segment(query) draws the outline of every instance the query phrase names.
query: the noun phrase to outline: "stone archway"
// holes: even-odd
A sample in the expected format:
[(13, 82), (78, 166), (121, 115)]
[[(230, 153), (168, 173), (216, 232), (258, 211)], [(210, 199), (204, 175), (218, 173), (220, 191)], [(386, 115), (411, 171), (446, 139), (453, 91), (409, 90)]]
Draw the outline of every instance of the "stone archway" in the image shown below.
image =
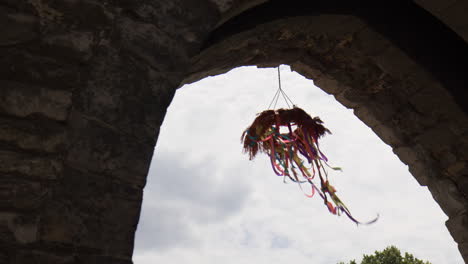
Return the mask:
[[(467, 153), (466, 68), (468, 49), (464, 40), (466, 18), (455, 20), (457, 8), (467, 6), (464, 1), (458, 1), (452, 13), (423, 1), (417, 1), (442, 20), (445, 25), (415, 4), (398, 2), (384, 9), (360, 2), (359, 6), (330, 1), (307, 9), (300, 0), (277, 6), (280, 1), (254, 1), (247, 4), (243, 1), (111, 1), (73, 0), (67, 1), (32, 0), (28, 1), (6, 1), (0, 4), (0, 84), (0, 173), (0, 261), (7, 263), (29, 263), (32, 259), (40, 263), (131, 263), (134, 233), (138, 221), (143, 189), (158, 129), (176, 88), (182, 84), (241, 65), (273, 66), (285, 62), (304, 76), (314, 79), (321, 88), (332, 94), (344, 105), (355, 109), (355, 114), (374, 130), (410, 168), (411, 172), (422, 185), (427, 185), (437, 202), (449, 217), (447, 225), (466, 262), (468, 257), (467, 192)], [(420, 29), (407, 34), (386, 25), (405, 25), (401, 22), (410, 21)], [(430, 46), (418, 41), (420, 32), (432, 32)], [(391, 12), (398, 19), (386, 20)], [(435, 48), (435, 56), (425, 56)]]
[[(466, 105), (457, 98), (466, 98), (462, 86), (466, 81), (454, 76), (446, 75), (432, 64), (448, 65), (436, 60), (422, 60), (407, 50), (394, 39), (370, 24), (365, 18), (353, 15), (335, 14), (322, 14), (311, 16), (288, 17), (260, 24), (235, 33), (229, 32), (212, 43), (199, 55), (194, 58), (191, 73), (185, 82), (192, 82), (206, 76), (219, 74), (230, 70), (231, 66), (256, 65), (262, 67), (271, 67), (283, 63), (290, 64), (293, 70), (314, 81), (318, 87), (331, 94), (343, 105), (354, 110), (355, 115), (370, 127), (384, 142), (392, 147), (394, 152), (402, 162), (408, 165), (410, 171), (420, 184), (428, 187), (436, 201), (449, 218), (446, 224), (466, 261), (466, 238), (463, 234), (467, 233), (467, 217), (466, 154), (457, 156), (465, 141), (467, 119), (466, 112)], [(458, 79), (445, 82), (446, 78)]]

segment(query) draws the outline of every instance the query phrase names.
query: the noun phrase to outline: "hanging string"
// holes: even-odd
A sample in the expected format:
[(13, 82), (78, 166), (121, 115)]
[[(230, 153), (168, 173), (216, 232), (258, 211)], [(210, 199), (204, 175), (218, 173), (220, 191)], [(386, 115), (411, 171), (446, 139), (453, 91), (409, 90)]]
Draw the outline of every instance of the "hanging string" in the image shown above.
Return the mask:
[(284, 99), (285, 99), (285, 101), (289, 108), (290, 108), (290, 106), (288, 102), (289, 101), (293, 107), (294, 105), (294, 103), (292, 101), (287, 95), (284, 91), (281, 86), (281, 78), (280, 71), (280, 67), (279, 65), (277, 69), (278, 73), (278, 85), (279, 89), (282, 94)]
[(268, 107), (269, 110), (273, 105), (273, 109), (276, 108), (280, 95), (282, 96), (288, 108), (291, 108), (291, 104), (294, 107), (295, 104), (292, 101), (287, 95), (282, 88), (281, 83), (280, 66), (277, 67), (278, 77), (278, 89), (275, 94), (273, 98)]

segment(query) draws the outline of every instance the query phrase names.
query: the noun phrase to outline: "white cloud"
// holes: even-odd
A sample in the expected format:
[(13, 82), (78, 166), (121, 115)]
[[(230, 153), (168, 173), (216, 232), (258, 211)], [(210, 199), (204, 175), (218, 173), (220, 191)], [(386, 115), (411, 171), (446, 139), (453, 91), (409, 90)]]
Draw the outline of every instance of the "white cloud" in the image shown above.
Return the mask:
[(421, 258), (429, 260), (434, 264), (451, 263), (463, 263), (454, 243), (444, 225), (446, 218), (425, 187), (420, 187), (407, 169), (384, 143), (353, 115), (352, 111), (338, 104), (334, 98), (313, 86), (312, 82), (282, 67), (283, 87), (294, 102), (312, 115), (319, 115), (333, 134), (324, 138), (320, 145), (332, 164), (343, 167), (343, 172), (332, 172), (330, 177), (340, 196), (357, 218), (365, 221), (380, 213), (381, 217), (374, 225), (357, 227), (344, 216), (338, 217), (330, 215), (319, 198), (306, 198), (295, 183), (283, 184), (282, 178), (274, 175), (266, 158), (260, 156), (253, 161), (241, 153), (240, 134), (253, 120), (256, 114), (267, 107), (277, 88), (276, 69), (237, 68), (225, 75), (205, 79), (180, 89), (170, 107), (162, 128), (145, 192), (142, 215), (138, 229), (134, 263), (226, 263), (333, 263), (355, 259), (392, 244)]

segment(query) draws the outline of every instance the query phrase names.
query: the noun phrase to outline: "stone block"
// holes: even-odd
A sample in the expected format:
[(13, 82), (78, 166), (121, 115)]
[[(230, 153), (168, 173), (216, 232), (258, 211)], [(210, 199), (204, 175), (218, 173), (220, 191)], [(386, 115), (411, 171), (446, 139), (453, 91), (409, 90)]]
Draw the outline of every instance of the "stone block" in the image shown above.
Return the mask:
[[(451, 120), (451, 122), (448, 127), (452, 133), (453, 133), (462, 139), (462, 140), (465, 139), (463, 143), (467, 145), (468, 147), (468, 118), (466, 117), (457, 117), (455, 120), (455, 118)], [(466, 155), (466, 156), (468, 160), (468, 155)]]
[[(92, 31), (97, 30), (104, 31), (111, 28), (116, 15), (114, 12), (117, 11), (113, 6), (107, 5), (101, 1), (89, 0), (68, 0), (64, 1), (54, 1), (48, 2), (49, 8), (53, 8), (54, 10), (58, 10), (66, 21), (73, 24), (74, 28), (78, 28), (82, 30), (87, 30)], [(75, 10), (81, 10), (78, 12)]]
[(410, 165), (414, 164), (419, 161), (420, 161), (420, 158), (418, 152), (413, 148), (405, 146), (399, 146), (401, 147), (393, 148), (393, 151), (404, 164)]
[(390, 41), (383, 36), (372, 29), (371, 27), (367, 26), (356, 32), (353, 40), (351, 45), (367, 56), (375, 56), (382, 53), (392, 45)]
[(50, 185), (42, 182), (38, 182), (26, 179), (22, 179), (18, 177), (13, 177), (2, 174), (0, 180), (0, 207), (4, 210), (22, 211), (27, 210), (36, 211), (42, 206), (50, 194)]
[(468, 242), (464, 242), (466, 243), (458, 243), (458, 247), (459, 251), (460, 252), (462, 257), (466, 264), (467, 262), (468, 264)]
[(100, 175), (104, 175), (111, 178), (119, 179), (140, 186), (144, 186), (150, 163), (154, 149), (154, 141), (140, 141), (132, 135), (125, 134), (109, 125), (99, 121), (91, 119), (79, 113), (75, 112), (71, 116), (70, 123), (73, 129), (71, 136), (71, 140), (73, 143), (69, 146), (69, 150), (66, 159), (66, 164), (75, 169), (83, 171), (89, 171)]
[(381, 124), (371, 128), (382, 140), (385, 143), (393, 147), (397, 147), (405, 145), (405, 140), (403, 136), (396, 131), (396, 129), (392, 127), (385, 124)]
[(15, 253), (13, 249), (7, 247), (3, 247), (5, 248), (0, 249), (0, 263), (4, 264), (8, 264), (12, 262), (11, 259), (12, 259), (12, 255)]
[(419, 114), (412, 109), (403, 105), (400, 105), (400, 109), (390, 117), (390, 119), (386, 122), (388, 126), (393, 127), (394, 131), (403, 138), (409, 143), (414, 144), (414, 137), (420, 134), (424, 131), (425, 125), (422, 121), (423, 119), (420, 114)]
[(435, 177), (436, 170), (430, 166), (429, 165), (428, 163), (422, 162), (413, 162), (415, 163), (408, 164), (410, 173), (412, 174), (421, 186), (428, 186), (433, 178)]
[[(89, 191), (78, 185), (72, 192), (68, 194), (60, 193), (51, 200), (41, 216), (40, 239), (46, 243), (56, 243), (72, 245), (76, 247), (90, 248), (97, 252), (101, 252), (106, 255), (118, 258), (130, 258), (133, 251), (134, 234), (139, 217), (140, 211), (141, 201), (131, 201), (113, 196), (108, 190), (102, 190), (98, 188), (93, 188)], [(91, 196), (86, 196), (87, 192)]]
[(356, 107), (364, 102), (368, 101), (370, 99), (369, 96), (355, 89), (351, 88), (349, 88), (340, 93), (335, 95), (335, 99), (343, 105), (348, 108), (356, 108)]
[(146, 65), (127, 56), (120, 56), (115, 54), (95, 59), (87, 84), (76, 92), (74, 96), (74, 109), (93, 119), (101, 121), (123, 132), (134, 136), (141, 140), (155, 142), (157, 132), (163, 120), (165, 112), (171, 101), (182, 76), (177, 73), (159, 72)]
[(72, 31), (64, 34), (50, 34), (42, 38), (42, 42), (45, 47), (42, 49), (48, 49), (53, 50), (54, 56), (59, 54), (63, 58), (68, 58), (82, 62), (87, 62), (91, 58), (93, 46), (95, 41), (93, 32), (88, 32)]
[(459, 0), (448, 0), (444, 1), (432, 0), (415, 0), (416, 3), (428, 11), (437, 16), (439, 16), (441, 11), (446, 9), (453, 4)]
[(14, 152), (12, 151), (0, 151), (0, 160), (3, 160), (0, 164), (0, 172), (6, 179), (6, 175), (25, 176), (28, 178), (32, 178), (36, 180), (49, 180), (58, 178), (61, 174), (63, 169), (62, 164), (58, 159), (59, 158), (53, 156), (45, 157), (28, 154)]
[(456, 178), (459, 176), (463, 174), (467, 174), (468, 176), (468, 162), (464, 161), (458, 161), (454, 162), (448, 166), (447, 167), (447, 171), (449, 174), (450, 175), (454, 177), (452, 178)]
[(23, 264), (81, 264), (131, 264), (133, 263), (130, 258), (122, 258), (107, 256), (96, 255), (87, 253), (79, 252), (60, 253), (47, 251), (37, 250), (18, 250), (16, 254), (12, 258), (11, 262), (0, 262), (0, 263)]
[(459, 136), (457, 143), (455, 146), (455, 153), (457, 156), (459, 160), (463, 160), (468, 161), (468, 132), (463, 135)]
[(457, 137), (452, 134), (450, 130), (446, 129), (446, 128), (443, 124), (439, 124), (439, 125), (427, 130), (422, 134), (418, 136), (414, 139), (416, 143), (422, 146), (426, 150), (431, 153), (435, 157), (439, 156), (445, 151), (450, 150), (451, 146), (457, 142)]
[(414, 68), (418, 68), (418, 65), (401, 50), (393, 45), (386, 49), (381, 53), (372, 58), (379, 67), (385, 72), (389, 74), (395, 78), (399, 78), (406, 75), (407, 72), (411, 72)]
[(11, 146), (24, 150), (31, 150), (35, 152), (46, 153), (57, 153), (63, 151), (66, 145), (66, 133), (65, 126), (45, 118), (39, 118), (32, 120), (26, 120), (14, 118), (2, 117), (0, 120), (0, 141), (1, 141)]
[(440, 178), (432, 177), (431, 181), (429, 182), (428, 187), (433, 197), (447, 216), (451, 218), (458, 215), (467, 210), (468, 204), (466, 198), (465, 198), (452, 180), (445, 178)]
[(435, 119), (447, 119), (451, 117), (453, 118), (453, 115), (461, 111), (457, 106), (451, 95), (445, 89), (434, 83), (430, 85), (430, 86), (420, 90), (418, 92), (411, 96), (410, 101), (411, 105), (422, 115)]
[(323, 75), (314, 80), (314, 84), (318, 87), (322, 89), (324, 91), (329, 94), (334, 94), (332, 95), (338, 94), (349, 88), (328, 76), (324, 75)]
[(456, 175), (458, 176), (456, 179), (456, 184), (458, 188), (468, 201), (468, 172), (464, 171), (464, 173), (460, 175)]
[(468, 35), (463, 34), (468, 28), (468, 22), (466, 18), (466, 15), (468, 11), (468, 2), (460, 0), (442, 10), (440, 16), (441, 20), (453, 30), (458, 33), (461, 37), (468, 41)]
[(133, 264), (132, 260), (129, 258), (119, 258), (107, 256), (84, 255), (83, 255), (76, 258), (75, 261), (76, 264), (82, 264), (80, 263), (87, 264)]
[(136, 21), (127, 17), (123, 17), (119, 22), (117, 28), (120, 32), (121, 48), (145, 63), (160, 71), (174, 72), (180, 70), (180, 66), (188, 63), (189, 59), (188, 55), (182, 47), (180, 43), (167, 33), (161, 30), (153, 24)]
[(37, 17), (27, 14), (23, 13), (19, 13), (14, 10), (0, 7), (0, 32), (2, 32), (0, 35), (0, 46), (6, 46), (18, 44), (28, 42), (38, 37), (39, 29), (39, 22)]
[(71, 105), (71, 92), (56, 90), (52, 90), (42, 87), (36, 87), (14, 82), (4, 81), (0, 81), (0, 85), (2, 88), (0, 91), (0, 110), (5, 113), (19, 117), (27, 117), (36, 114), (41, 114), (51, 119), (61, 121), (66, 120), (69, 108)]
[[(392, 119), (398, 117), (399, 112), (404, 108), (404, 104), (395, 96), (393, 92), (387, 91), (382, 91), (369, 97), (369, 100), (360, 104), (355, 111), (355, 115), (361, 115), (357, 117), (367, 118), (373, 126), (380, 124), (393, 124)], [(394, 130), (399, 130), (397, 125)]]
[[(32, 243), (38, 241), (38, 228), (39, 216), (33, 214), (29, 215), (25, 214), (10, 213), (4, 212), (0, 214), (0, 230), (7, 230), (7, 234), (5, 237), (5, 232), (0, 236), (0, 240), (4, 240), (1, 242), (24, 244)], [(8, 234), (10, 234), (10, 238), (8, 238)]]
[(454, 239), (457, 243), (464, 243), (468, 242), (468, 216), (465, 211), (465, 213), (450, 217), (446, 222), (446, 225), (450, 233)]
[(50, 252), (31, 249), (27, 249), (23, 250), (18, 250), (10, 263), (13, 264), (37, 264), (41, 263), (54, 264), (75, 264), (74, 258), (71, 254), (67, 256), (68, 255), (60, 255), (54, 252)]
[(373, 114), (373, 111), (371, 110), (367, 107), (363, 105), (364, 106), (358, 106), (360, 107), (354, 109), (354, 114), (369, 127), (373, 127), (378, 125), (382, 123), (378, 120), (376, 118)]
[(172, 1), (159, 2), (151, 1), (134, 1), (126, 3), (126, 10), (130, 11), (128, 15), (131, 17), (137, 17), (139, 21), (144, 21), (153, 24), (164, 32), (179, 40), (182, 45), (189, 43), (199, 43), (203, 41), (206, 36), (206, 32), (214, 28), (219, 19), (219, 12), (215, 6), (208, 1), (201, 2), (199, 1), (174, 0)]
[[(291, 71), (295, 71), (303, 76), (308, 79), (312, 80), (316, 86), (320, 87), (322, 90), (323, 88), (319, 86), (326, 86), (330, 88), (328, 89), (332, 89), (335, 88), (333, 80), (329, 80), (332, 82), (332, 85), (318, 85), (315, 81), (321, 78), (321, 77), (324, 73), (318, 69), (312, 67), (308, 64), (301, 61), (297, 61), (292, 63), (291, 62), (290, 68), (291, 66)], [(323, 82), (327, 82), (326, 80)], [(328, 91), (325, 92), (329, 93)]]
[(0, 51), (0, 64), (5, 66), (0, 67), (0, 73), (1, 79), (22, 83), (30, 83), (36, 86), (46, 87), (52, 89), (69, 91), (75, 88), (80, 87), (81, 79), (83, 73), (79, 66), (75, 63), (66, 62), (61, 58), (52, 58), (49, 56), (34, 54), (27, 52), (16, 47), (11, 47)]
[(350, 15), (332, 14), (324, 14), (326, 15), (311, 16), (307, 18), (308, 28), (314, 35), (326, 35), (332, 38), (345, 38), (350, 36), (366, 27), (366, 23), (359, 18), (355, 16)]

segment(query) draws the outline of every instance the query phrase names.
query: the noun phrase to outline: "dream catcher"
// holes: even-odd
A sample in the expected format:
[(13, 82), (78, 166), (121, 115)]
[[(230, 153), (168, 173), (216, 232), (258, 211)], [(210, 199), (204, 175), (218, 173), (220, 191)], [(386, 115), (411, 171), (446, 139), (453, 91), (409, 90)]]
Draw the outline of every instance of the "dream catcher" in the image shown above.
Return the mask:
[[(371, 221), (364, 223), (357, 221), (351, 214), (349, 210), (336, 194), (336, 190), (331, 184), (328, 177), (327, 169), (340, 170), (340, 168), (329, 166), (328, 160), (319, 147), (319, 139), (330, 132), (318, 117), (313, 118), (300, 108), (294, 105), (281, 87), (280, 70), (278, 66), (278, 75), (279, 87), (267, 110), (261, 112), (249, 127), (243, 132), (241, 140), (244, 152), (249, 154), (250, 161), (260, 152), (269, 155), (272, 168), (275, 174), (283, 177), (299, 184), (302, 190), (302, 184), (309, 184), (311, 188), (311, 193), (305, 195), (312, 198), (316, 193), (320, 196), (331, 213), (337, 215), (344, 213), (356, 224), (370, 224), (378, 220), (378, 216)], [(281, 95), (289, 108), (273, 110)]]

